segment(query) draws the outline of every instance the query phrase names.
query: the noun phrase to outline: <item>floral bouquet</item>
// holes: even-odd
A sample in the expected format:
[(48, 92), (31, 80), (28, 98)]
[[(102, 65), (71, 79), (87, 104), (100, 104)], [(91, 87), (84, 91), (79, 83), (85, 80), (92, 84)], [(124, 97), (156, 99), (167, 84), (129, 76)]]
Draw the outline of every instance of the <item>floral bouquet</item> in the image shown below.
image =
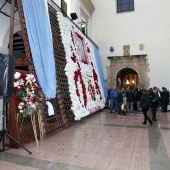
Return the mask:
[[(38, 115), (38, 119), (40, 134), (40, 140), (42, 141), (44, 135), (43, 128), (42, 116), (43, 106), (43, 95), (40, 90), (36, 82), (35, 76), (32, 74), (26, 74), (22, 72), (16, 72), (14, 75), (14, 100), (16, 105), (18, 116), (22, 116), (24, 121), (24, 118), (29, 116), (31, 119), (31, 121), (34, 133), (35, 139), (38, 147), (38, 142), (35, 117), (36, 113)], [(19, 128), (22, 128), (22, 124), (21, 122), (21, 127)]]
[(38, 110), (42, 110), (42, 104), (43, 96), (36, 82), (35, 76), (32, 74), (26, 74), (22, 72), (16, 72), (14, 76), (14, 100), (16, 104), (18, 114), (22, 114), (24, 116), (29, 116), (35, 114)]

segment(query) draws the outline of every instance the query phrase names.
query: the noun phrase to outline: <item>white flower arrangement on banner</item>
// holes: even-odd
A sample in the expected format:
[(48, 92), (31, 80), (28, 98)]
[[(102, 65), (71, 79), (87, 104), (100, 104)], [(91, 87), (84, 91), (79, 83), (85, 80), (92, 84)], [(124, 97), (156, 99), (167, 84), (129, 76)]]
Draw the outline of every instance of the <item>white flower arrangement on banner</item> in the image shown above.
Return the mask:
[(75, 120), (79, 120), (83, 117), (84, 117), (101, 109), (105, 106), (105, 101), (103, 92), (98, 74), (98, 73), (94, 65), (94, 54), (89, 44), (90, 44), (86, 37), (66, 18), (59, 12), (58, 11), (57, 16), (59, 23), (62, 40), (64, 47), (66, 55), (66, 59), (67, 63), (65, 69), (68, 80), (70, 96), (71, 96), (72, 104), (72, 108), (71, 108), (75, 116)]

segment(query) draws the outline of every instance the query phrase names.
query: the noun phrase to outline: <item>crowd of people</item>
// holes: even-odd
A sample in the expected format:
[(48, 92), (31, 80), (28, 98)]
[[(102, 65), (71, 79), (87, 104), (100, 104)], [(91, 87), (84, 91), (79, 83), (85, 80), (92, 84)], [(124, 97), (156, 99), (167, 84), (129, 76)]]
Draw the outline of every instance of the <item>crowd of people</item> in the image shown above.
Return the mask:
[[(106, 107), (110, 108), (110, 113), (114, 112), (118, 114), (118, 117), (123, 117), (127, 115), (128, 114), (134, 114), (134, 112), (140, 112), (142, 111), (144, 116), (144, 120), (143, 124), (147, 124), (147, 120), (152, 126), (153, 122), (153, 121), (157, 121), (157, 110), (159, 110), (162, 112), (167, 112), (167, 108), (169, 104), (169, 99), (170, 95), (168, 90), (164, 87), (163, 86), (161, 91), (158, 87), (148, 88), (150, 89), (134, 88), (130, 87), (126, 88), (116, 88), (114, 87), (108, 91), (108, 98), (106, 103)], [(147, 115), (150, 108), (152, 113), (152, 118), (151, 118)]]

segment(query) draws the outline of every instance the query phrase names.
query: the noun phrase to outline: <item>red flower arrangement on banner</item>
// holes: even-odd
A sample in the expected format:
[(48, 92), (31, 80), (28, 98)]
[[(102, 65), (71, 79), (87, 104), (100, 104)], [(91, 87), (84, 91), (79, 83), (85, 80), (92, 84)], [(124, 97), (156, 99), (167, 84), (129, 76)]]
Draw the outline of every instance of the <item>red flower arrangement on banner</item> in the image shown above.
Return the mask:
[(14, 76), (14, 100), (16, 105), (17, 111), (18, 114), (22, 114), (24, 116), (29, 116), (35, 114), (38, 110), (42, 110), (43, 106), (42, 105), (42, 101), (43, 97), (41, 92), (40, 94), (40, 90), (36, 82), (34, 75), (30, 74), (26, 74), (22, 72), (16, 72)]
[(91, 48), (91, 43), (73, 24), (59, 13), (58, 14), (58, 18), (61, 34), (62, 40), (65, 50), (67, 63), (65, 69), (68, 80), (70, 96), (71, 96), (72, 104), (72, 109), (75, 116), (75, 120), (80, 120), (81, 118), (86, 116), (104, 107), (105, 103), (104, 98), (104, 96), (101, 85), (100, 80), (98, 77), (98, 73), (94, 63), (94, 56), (93, 51)]

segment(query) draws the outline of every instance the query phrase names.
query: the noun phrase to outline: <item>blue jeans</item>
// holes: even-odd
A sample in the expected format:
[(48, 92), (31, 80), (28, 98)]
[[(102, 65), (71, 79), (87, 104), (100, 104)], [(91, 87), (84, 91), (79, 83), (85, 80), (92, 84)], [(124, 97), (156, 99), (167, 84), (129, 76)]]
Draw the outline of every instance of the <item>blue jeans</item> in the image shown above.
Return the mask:
[(115, 112), (117, 112), (117, 100), (110, 100), (110, 112), (112, 112), (113, 108), (114, 106), (115, 108)]
[(127, 102), (126, 109), (127, 107), (127, 113), (132, 113), (133, 111), (133, 102)]

